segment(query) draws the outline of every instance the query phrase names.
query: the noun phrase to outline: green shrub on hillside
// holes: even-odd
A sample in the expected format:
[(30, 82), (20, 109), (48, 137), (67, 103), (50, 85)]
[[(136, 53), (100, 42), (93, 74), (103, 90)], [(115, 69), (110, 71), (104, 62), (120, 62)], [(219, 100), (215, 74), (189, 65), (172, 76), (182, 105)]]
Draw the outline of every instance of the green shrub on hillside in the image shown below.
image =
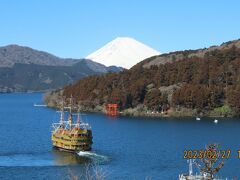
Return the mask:
[(223, 105), (225, 106), (219, 107), (214, 109), (214, 112), (222, 116), (229, 116), (233, 114), (233, 112), (231, 108), (227, 105)]

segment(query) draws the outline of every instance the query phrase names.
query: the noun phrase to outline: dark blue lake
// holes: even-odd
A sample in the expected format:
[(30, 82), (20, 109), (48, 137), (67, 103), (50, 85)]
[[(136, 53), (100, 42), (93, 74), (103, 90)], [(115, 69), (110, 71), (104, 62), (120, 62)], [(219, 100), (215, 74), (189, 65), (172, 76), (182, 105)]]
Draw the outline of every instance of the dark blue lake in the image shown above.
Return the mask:
[(102, 114), (90, 113), (83, 113), (82, 117), (83, 121), (91, 123), (93, 131), (93, 152), (88, 154), (73, 155), (69, 153), (59, 152), (53, 149), (51, 143), (51, 123), (59, 121), (59, 115), (55, 110), (44, 107), (33, 107), (34, 103), (43, 104), (43, 94), (39, 93), (16, 93), (12, 94), (0, 94), (0, 179), (70, 179), (73, 175), (81, 178), (81, 174), (86, 171), (86, 164), (97, 166), (103, 172), (106, 174), (106, 179), (144, 179), (148, 178), (155, 179), (171, 180), (178, 179), (179, 174), (188, 170), (187, 160), (183, 159), (184, 149), (202, 149), (206, 144), (214, 142), (220, 143), (222, 149), (231, 149), (232, 153), (230, 159), (226, 160), (223, 168), (218, 175), (224, 177), (240, 179), (240, 159), (237, 158), (237, 150), (240, 149), (240, 142), (239, 137), (240, 131), (240, 119), (219, 119), (219, 124), (214, 124), (212, 119), (208, 118), (197, 121), (193, 118), (139, 118), (121, 117), (114, 119), (108, 117)]

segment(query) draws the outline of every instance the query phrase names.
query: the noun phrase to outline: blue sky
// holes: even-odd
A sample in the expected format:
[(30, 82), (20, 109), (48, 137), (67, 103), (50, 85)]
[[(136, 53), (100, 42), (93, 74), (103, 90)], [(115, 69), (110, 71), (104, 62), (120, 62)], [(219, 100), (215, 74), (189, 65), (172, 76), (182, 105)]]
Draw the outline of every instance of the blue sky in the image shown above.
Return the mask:
[(123, 36), (132, 37), (148, 45), (161, 52), (169, 52), (179, 50), (202, 48), (221, 43), (227, 41), (240, 38), (240, 2), (237, 0), (200, 0), (198, 1), (192, 0), (101, 0), (18, 0), (1, 0), (0, 9), (0, 46), (11, 44), (18, 44), (49, 52), (61, 57), (68, 57), (79, 58), (84, 57), (96, 50), (114, 38)]

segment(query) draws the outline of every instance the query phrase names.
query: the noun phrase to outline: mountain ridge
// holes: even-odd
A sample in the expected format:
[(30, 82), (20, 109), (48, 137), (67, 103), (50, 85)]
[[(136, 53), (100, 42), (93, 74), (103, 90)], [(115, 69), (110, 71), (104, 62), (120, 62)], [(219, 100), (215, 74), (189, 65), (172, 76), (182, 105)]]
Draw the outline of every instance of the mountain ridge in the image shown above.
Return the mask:
[(237, 46), (235, 47), (240, 48), (240, 39), (236, 40), (234, 40), (222, 43), (223, 44), (211, 46), (209, 48), (205, 48), (193, 50), (176, 51), (174, 52), (166, 53), (156, 56), (151, 57), (144, 60), (145, 61), (140, 62), (144, 68), (148, 68), (152, 66), (152, 65), (156, 65), (159, 66), (159, 65), (173, 62), (181, 60), (185, 58), (189, 58), (194, 57), (203, 58), (206, 53), (217, 50), (222, 50), (231, 48), (233, 46)]
[(42, 51), (37, 50), (26, 46), (22, 46), (15, 44), (11, 44), (4, 46), (0, 47), (0, 67), (11, 67), (15, 64), (13, 63), (30, 64), (46, 65), (53, 66), (70, 66), (77, 62), (77, 59), (65, 58), (61, 58), (49, 53)]
[(46, 52), (33, 49), (29, 47), (16, 45), (8, 45), (6, 46), (0, 47), (0, 92), (31, 91), (44, 91), (48, 89), (55, 89), (60, 88), (66, 85), (89, 75), (98, 75), (103, 73), (112, 72), (118, 72), (123, 69), (120, 67), (107, 67), (102, 64), (87, 59), (83, 59), (61, 58)]

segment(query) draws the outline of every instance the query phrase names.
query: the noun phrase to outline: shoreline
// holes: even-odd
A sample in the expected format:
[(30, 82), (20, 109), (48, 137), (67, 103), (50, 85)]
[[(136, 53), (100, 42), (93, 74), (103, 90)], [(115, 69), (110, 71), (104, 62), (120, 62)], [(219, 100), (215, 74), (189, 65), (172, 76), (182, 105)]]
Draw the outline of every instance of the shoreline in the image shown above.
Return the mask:
[[(230, 118), (239, 117), (239, 114), (234, 111), (234, 109), (227, 105), (227, 104), (210, 110), (206, 108), (207, 109), (193, 109), (182, 107), (174, 108), (176, 107), (171, 107), (167, 110), (163, 112), (159, 111), (156, 111), (148, 109), (144, 104), (138, 104), (138, 105), (132, 108), (125, 109), (121, 110), (119, 110), (119, 114), (122, 116), (141, 117), (157, 117), (161, 118), (161, 117), (165, 118), (184, 117), (195, 117), (224, 118)], [(58, 91), (60, 92), (54, 93), (55, 92), (46, 93), (44, 97), (44, 101), (48, 107), (56, 109), (61, 106), (60, 102), (59, 101), (62, 97), (63, 91)], [(94, 112), (106, 114), (105, 105), (106, 104), (99, 104), (95, 103), (95, 105), (93, 102), (89, 104), (84, 104), (80, 107), (82, 112)]]
[[(238, 116), (232, 116), (214, 115), (208, 114), (195, 115), (193, 110), (191, 116), (188, 111), (188, 113), (178, 111), (167, 114), (163, 114), (158, 112), (159, 113), (146, 112), (130, 113), (128, 112), (128, 108), (127, 110), (121, 111), (120, 111), (118, 116), (129, 117), (140, 117), (157, 118), (184, 118), (182, 117), (190, 118), (194, 118), (198, 117), (203, 118), (233, 118)], [(81, 110), (81, 112), (90, 113), (98, 113), (100, 114), (107, 115), (105, 110), (100, 110), (85, 108), (87, 109)], [(53, 109), (58, 110), (59, 108), (53, 106), (49, 106), (46, 102), (46, 107), (49, 108)]]

